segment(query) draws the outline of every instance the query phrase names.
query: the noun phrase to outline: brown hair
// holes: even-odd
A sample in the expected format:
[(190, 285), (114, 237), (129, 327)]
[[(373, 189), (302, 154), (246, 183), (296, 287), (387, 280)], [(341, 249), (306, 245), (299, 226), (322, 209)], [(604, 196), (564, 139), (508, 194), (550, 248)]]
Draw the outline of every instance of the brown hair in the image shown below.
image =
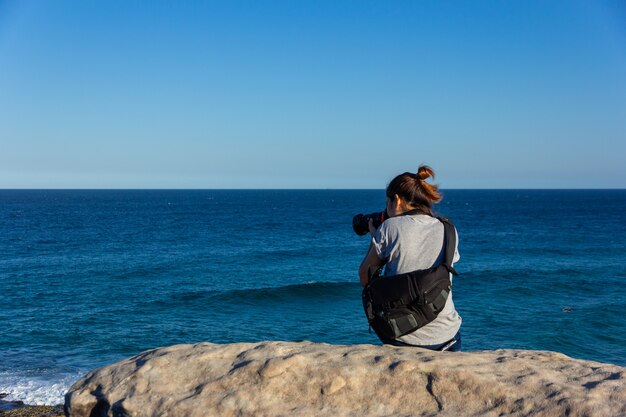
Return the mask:
[(386, 194), (389, 199), (393, 199), (396, 194), (408, 204), (418, 209), (427, 214), (432, 215), (432, 206), (442, 200), (442, 196), (438, 189), (438, 185), (427, 183), (425, 180), (429, 178), (434, 178), (435, 174), (431, 167), (424, 165), (420, 165), (416, 174), (406, 172), (395, 177), (389, 184), (386, 190)]

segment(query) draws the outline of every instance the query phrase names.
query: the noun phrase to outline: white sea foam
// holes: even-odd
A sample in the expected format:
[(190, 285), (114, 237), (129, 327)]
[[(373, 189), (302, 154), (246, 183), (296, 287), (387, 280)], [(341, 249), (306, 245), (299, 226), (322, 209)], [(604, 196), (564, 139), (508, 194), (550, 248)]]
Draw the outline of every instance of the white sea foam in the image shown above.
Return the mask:
[(9, 395), (2, 400), (7, 401), (22, 401), (26, 404), (31, 405), (54, 405), (64, 403), (64, 396), (74, 382), (75, 382), (85, 373), (84, 372), (58, 375), (53, 378), (48, 378), (28, 376), (5, 372), (0, 374), (0, 393), (5, 393)]

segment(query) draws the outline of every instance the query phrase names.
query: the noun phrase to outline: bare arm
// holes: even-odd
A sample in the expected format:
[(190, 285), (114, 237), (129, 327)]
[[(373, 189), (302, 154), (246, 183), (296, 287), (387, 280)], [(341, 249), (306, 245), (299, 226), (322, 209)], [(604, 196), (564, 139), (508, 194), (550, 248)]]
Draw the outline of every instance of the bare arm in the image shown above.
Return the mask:
[(370, 270), (375, 269), (383, 265), (384, 261), (379, 258), (374, 248), (372, 243), (370, 241), (370, 246), (366, 255), (361, 264), (359, 268), (360, 283), (362, 287), (365, 287), (369, 281), (369, 275)]

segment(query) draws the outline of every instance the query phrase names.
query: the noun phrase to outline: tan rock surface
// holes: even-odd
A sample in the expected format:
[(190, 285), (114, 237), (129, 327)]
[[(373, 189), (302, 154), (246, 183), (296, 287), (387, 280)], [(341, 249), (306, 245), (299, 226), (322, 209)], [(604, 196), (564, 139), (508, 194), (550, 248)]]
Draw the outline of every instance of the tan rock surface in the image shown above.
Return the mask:
[(502, 350), (460, 353), (433, 352), (420, 349), (365, 345), (340, 346), (305, 342), (264, 342), (221, 345), (206, 343), (173, 346), (149, 351), (89, 373), (75, 384), (65, 398), (69, 417), (107, 416), (378, 416), (626, 416), (626, 368), (595, 362), (576, 360), (555, 352)]

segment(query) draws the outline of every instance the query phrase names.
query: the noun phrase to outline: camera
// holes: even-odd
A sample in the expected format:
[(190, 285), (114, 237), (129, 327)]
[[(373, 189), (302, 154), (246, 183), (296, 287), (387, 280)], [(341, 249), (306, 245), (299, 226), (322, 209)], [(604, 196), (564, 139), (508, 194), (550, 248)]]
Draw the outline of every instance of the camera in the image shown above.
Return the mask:
[(389, 217), (386, 211), (381, 212), (376, 212), (369, 214), (358, 214), (353, 217), (352, 225), (354, 232), (360, 236), (366, 235), (369, 231), (368, 221), (371, 219), (373, 222), (374, 227), (378, 227)]

